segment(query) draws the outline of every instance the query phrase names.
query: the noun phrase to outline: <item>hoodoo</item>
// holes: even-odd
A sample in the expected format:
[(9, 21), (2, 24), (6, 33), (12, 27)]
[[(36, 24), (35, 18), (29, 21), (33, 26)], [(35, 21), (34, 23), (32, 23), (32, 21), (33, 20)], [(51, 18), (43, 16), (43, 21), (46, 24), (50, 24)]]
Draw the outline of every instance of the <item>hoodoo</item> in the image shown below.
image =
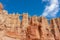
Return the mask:
[[(3, 9), (3, 6), (0, 2), (0, 40), (60, 40), (60, 18), (51, 19), (50, 21), (50, 25), (48, 21), (45, 17), (40, 17), (36, 16), (28, 17), (30, 16), (26, 13), (20, 14), (14, 13), (16, 14), (8, 14), (8, 12), (7, 11)], [(19, 18), (22, 17), (21, 19)]]

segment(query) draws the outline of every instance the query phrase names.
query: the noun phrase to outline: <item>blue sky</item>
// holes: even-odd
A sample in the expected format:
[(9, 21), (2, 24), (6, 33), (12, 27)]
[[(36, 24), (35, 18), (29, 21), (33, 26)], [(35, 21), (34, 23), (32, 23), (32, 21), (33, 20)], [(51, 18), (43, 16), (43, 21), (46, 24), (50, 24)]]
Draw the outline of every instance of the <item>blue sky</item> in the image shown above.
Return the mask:
[(0, 1), (3, 5), (5, 10), (7, 10), (9, 14), (10, 13), (15, 13), (13, 12), (17, 13), (17, 12), (21, 14), (23, 13), (27, 13), (31, 16), (35, 15), (40, 16), (44, 16), (48, 18), (55, 18), (60, 16), (60, 11), (59, 13), (60, 9), (59, 6), (60, 6), (59, 2), (60, 0), (0, 0)]

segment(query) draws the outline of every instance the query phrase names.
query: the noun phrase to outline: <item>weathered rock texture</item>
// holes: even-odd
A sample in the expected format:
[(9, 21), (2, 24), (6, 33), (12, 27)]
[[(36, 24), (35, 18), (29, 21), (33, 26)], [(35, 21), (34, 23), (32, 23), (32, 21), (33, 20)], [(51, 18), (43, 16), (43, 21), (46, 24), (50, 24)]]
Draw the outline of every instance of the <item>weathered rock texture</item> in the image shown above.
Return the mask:
[[(1, 3), (0, 4), (0, 40), (60, 40), (60, 18), (57, 18), (50, 20), (50, 25), (48, 21), (45, 17), (39, 17), (35, 16), (29, 17), (29, 15), (27, 14), (21, 14), (23, 15), (17, 14), (7, 14), (9, 13), (5, 10), (3, 10), (3, 7)], [(22, 17), (22, 19), (21, 21), (19, 17)]]

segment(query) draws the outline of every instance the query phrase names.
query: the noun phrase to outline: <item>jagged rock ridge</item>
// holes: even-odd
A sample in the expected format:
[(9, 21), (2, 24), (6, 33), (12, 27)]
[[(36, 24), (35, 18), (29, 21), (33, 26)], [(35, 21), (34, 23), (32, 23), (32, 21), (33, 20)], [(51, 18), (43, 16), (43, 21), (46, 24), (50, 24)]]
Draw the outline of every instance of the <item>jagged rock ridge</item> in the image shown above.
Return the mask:
[[(28, 14), (21, 14), (23, 15), (17, 14), (7, 14), (9, 13), (5, 10), (3, 10), (3, 7), (1, 3), (0, 4), (0, 40), (60, 40), (60, 18), (51, 19), (50, 22), (50, 24), (49, 24), (47, 19), (44, 17), (39, 17), (35, 16), (29, 17)], [(19, 17), (22, 16), (22, 21), (20, 21)]]

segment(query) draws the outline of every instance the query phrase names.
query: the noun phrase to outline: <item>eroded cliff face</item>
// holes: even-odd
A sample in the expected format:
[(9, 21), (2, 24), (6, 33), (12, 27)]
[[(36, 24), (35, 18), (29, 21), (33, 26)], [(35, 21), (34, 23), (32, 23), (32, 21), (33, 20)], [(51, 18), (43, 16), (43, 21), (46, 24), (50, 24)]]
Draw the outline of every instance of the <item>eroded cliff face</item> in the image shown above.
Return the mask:
[[(44, 17), (39, 17), (35, 16), (29, 17), (29, 15), (27, 14), (21, 14), (23, 15), (17, 14), (7, 14), (9, 13), (5, 10), (3, 10), (3, 7), (1, 3), (0, 4), (0, 40), (60, 40), (60, 18), (51, 19), (50, 22), (50, 24), (49, 24), (47, 19)], [(18, 17), (22, 16), (22, 20), (20, 20), (20, 18)]]

